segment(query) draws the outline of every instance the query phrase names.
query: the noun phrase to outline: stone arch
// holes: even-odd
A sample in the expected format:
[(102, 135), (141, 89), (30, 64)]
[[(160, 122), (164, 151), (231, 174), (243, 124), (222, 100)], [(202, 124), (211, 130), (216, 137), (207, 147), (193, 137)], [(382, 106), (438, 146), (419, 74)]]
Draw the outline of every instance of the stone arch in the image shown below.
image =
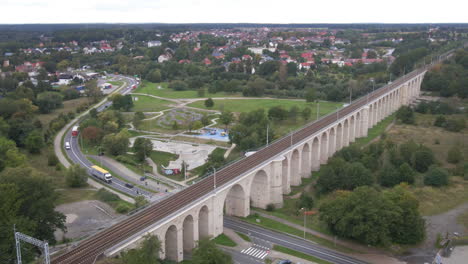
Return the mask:
[(259, 170), (254, 176), (252, 180), (250, 191), (250, 196), (251, 206), (265, 209), (268, 204), (270, 203), (269, 194), (270, 194), (269, 181), (267, 173), (263, 170)]
[(320, 167), (320, 143), (318, 138), (316, 137), (315, 136), (312, 142), (312, 153), (311, 158), (312, 170), (314, 171), (318, 171)]
[(290, 191), (290, 187), (289, 168), (289, 161), (288, 157), (285, 156), (282, 162), (282, 188), (283, 194), (288, 194)]
[(331, 157), (334, 153), (334, 152), (339, 150), (338, 146), (336, 146), (336, 132), (334, 127), (331, 127), (328, 133), (328, 157)]
[(344, 123), (343, 124), (343, 147), (347, 147), (349, 144), (349, 132), (350, 128), (349, 127), (349, 123), (348, 119), (345, 119)]
[(301, 156), (301, 173), (302, 177), (309, 177), (311, 172), (310, 163), (310, 152), (311, 154), (310, 148), (308, 143), (305, 143), (303, 146)]
[(328, 136), (326, 132), (323, 132), (321, 136), (320, 143), (320, 162), (321, 164), (325, 164), (328, 158)]
[(194, 220), (192, 215), (187, 215), (189, 216), (186, 216), (183, 222), (183, 228), (182, 226), (183, 236), (183, 245), (184, 259), (186, 259), (185, 255), (188, 253), (190, 254), (195, 245), (194, 226)]
[(198, 224), (199, 238), (206, 238), (210, 236), (210, 225), (209, 210), (207, 206), (205, 204), (200, 210), (198, 216)]
[(340, 123), (337, 125), (336, 140), (336, 149), (339, 150), (343, 147), (343, 128), (342, 123)]
[(234, 184), (229, 191), (225, 199), (225, 211), (226, 215), (233, 216), (246, 217), (249, 213), (249, 200), (243, 187), (238, 184)]
[(290, 180), (290, 184), (294, 186), (300, 185), (301, 181), (300, 172), (300, 157), (299, 152), (296, 148), (292, 153), (291, 157), (291, 161)]
[(165, 258), (171, 260), (175, 261), (179, 261), (178, 256), (178, 236), (177, 232), (178, 232), (177, 228), (175, 225), (171, 225), (167, 230), (165, 236)]
[(356, 126), (355, 119), (354, 115), (350, 117), (350, 123), (349, 136), (349, 140), (350, 142), (354, 142), (355, 140), (355, 136)]

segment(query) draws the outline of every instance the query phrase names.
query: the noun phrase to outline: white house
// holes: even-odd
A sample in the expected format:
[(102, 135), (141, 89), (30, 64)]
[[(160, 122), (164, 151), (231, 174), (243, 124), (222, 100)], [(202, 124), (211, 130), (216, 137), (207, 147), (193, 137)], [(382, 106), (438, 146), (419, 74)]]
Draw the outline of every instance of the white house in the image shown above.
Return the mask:
[(162, 45), (161, 41), (148, 41), (147, 46), (148, 44), (148, 48), (154, 47), (158, 47)]

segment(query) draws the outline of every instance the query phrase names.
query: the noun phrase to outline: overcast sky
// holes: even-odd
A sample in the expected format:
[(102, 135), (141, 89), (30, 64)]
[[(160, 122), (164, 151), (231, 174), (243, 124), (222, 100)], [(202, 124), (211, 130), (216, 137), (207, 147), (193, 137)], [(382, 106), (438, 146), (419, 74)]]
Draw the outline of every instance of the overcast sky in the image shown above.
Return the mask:
[(468, 23), (468, 1), (464, 0), (329, 0), (180, 0), (0, 0), (0, 24), (47, 23), (147, 23), (155, 22), (170, 23), (240, 23), (244, 22), (253, 23), (364, 23), (368, 22), (391, 23)]

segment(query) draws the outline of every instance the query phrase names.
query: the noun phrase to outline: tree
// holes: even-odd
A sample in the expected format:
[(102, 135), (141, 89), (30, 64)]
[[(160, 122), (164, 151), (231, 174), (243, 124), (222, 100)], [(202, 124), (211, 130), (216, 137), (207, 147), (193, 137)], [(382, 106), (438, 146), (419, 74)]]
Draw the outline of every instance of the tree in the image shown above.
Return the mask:
[(141, 112), (139, 111), (135, 113), (133, 117), (133, 124), (135, 128), (138, 128), (141, 124), (142, 120), (145, 119), (145, 115)]
[(419, 203), (415, 196), (408, 190), (408, 185), (402, 184), (384, 193), (384, 197), (387, 198), (397, 206), (400, 212), (399, 216), (394, 219), (391, 235), (392, 239), (392, 242), (400, 244), (415, 244), (420, 242), (424, 239), (426, 231), (425, 226), (425, 222), (418, 210)]
[(95, 80), (90, 80), (92, 81), (88, 81), (85, 85), (87, 93), (88, 96), (92, 98), (94, 102), (97, 102), (102, 96), (103, 95), (101, 90), (97, 85), (97, 81)]
[(123, 263), (128, 264), (157, 264), (161, 263), (159, 260), (159, 254), (161, 250), (161, 244), (157, 237), (153, 235), (146, 235), (143, 240), (141, 248), (136, 249), (132, 249), (128, 251), (121, 254)]
[(138, 137), (139, 138), (136, 138), (134, 143), (133, 148), (136, 157), (140, 162), (145, 160), (145, 157), (149, 155), (153, 149), (153, 144), (151, 140), (150, 139)]
[(82, 129), (81, 134), (82, 137), (89, 142), (95, 144), (99, 142), (102, 138), (103, 134), (104, 134), (101, 128), (94, 126), (89, 126)]
[(232, 112), (227, 111), (223, 111), (220, 116), (220, 120), (221, 124), (225, 125), (225, 127), (226, 131), (230, 123), (232, 123), (234, 119), (234, 116)]
[(195, 264), (232, 264), (233, 262), (231, 256), (227, 254), (218, 248), (217, 247), (213, 240), (211, 240), (208, 238), (203, 238), (198, 241), (198, 246), (194, 249), (192, 257), (192, 263)]
[(433, 154), (431, 150), (427, 148), (423, 149), (421, 149), (417, 151), (413, 154), (412, 161), (413, 168), (417, 171), (422, 173), (427, 171), (430, 165), (434, 164), (435, 163), (435, 159)]
[(35, 130), (28, 134), (28, 136), (26, 138), (24, 143), (27, 150), (31, 153), (40, 153), (41, 149), (45, 145), (44, 138), (40, 130)]
[(128, 111), (133, 107), (133, 103), (132, 96), (130, 95), (122, 95), (118, 93), (116, 94), (115, 94), (109, 99), (111, 100), (113, 104), (112, 106), (114, 109)]
[(207, 114), (203, 114), (203, 115), (200, 120), (203, 126), (205, 127), (209, 125), (210, 123), (210, 119), (208, 115)]
[(175, 80), (170, 83), (169, 84), (169, 88), (170, 88), (176, 91), (183, 91), (188, 89), (187, 83), (183, 81), (179, 80)]
[(151, 82), (158, 83), (162, 81), (162, 78), (161, 73), (159, 69), (154, 69), (156, 70), (151, 71), (147, 76), (146, 78)]
[(388, 187), (392, 187), (400, 183), (400, 180), (399, 173), (392, 164), (388, 164), (383, 167), (382, 168), (379, 175), (380, 183), (383, 186)]
[(439, 117), (438, 115), (434, 122), (434, 126), (441, 127), (445, 127), (446, 125), (447, 120), (446, 119), (443, 115), (439, 115)]
[(447, 162), (454, 164), (456, 164), (463, 160), (463, 156), (461, 151), (460, 150), (458, 146), (453, 146), (449, 149), (447, 157)]
[(296, 207), (299, 211), (302, 208), (304, 208), (308, 210), (312, 209), (314, 204), (313, 197), (305, 192), (302, 192), (300, 198), (299, 196), (299, 200), (297, 202)]
[(369, 245), (389, 245), (392, 240), (391, 234), (393, 233), (394, 221), (399, 215), (400, 211), (397, 206), (374, 189), (368, 186), (356, 188), (353, 192), (343, 191), (336, 192), (332, 199), (323, 202), (319, 209), (320, 213), (320, 219), (325, 222), (333, 233), (339, 236), (347, 238), (352, 238)]
[(313, 102), (317, 100), (317, 97), (315, 88), (311, 88), (313, 87), (309, 88), (308, 88), (305, 94), (306, 103), (307, 102)]
[(116, 134), (114, 133), (109, 134), (103, 137), (102, 144), (105, 150), (112, 155), (116, 156), (119, 155), (126, 153), (128, 149), (129, 143), (129, 135), (128, 133), (125, 129), (120, 132)]
[(403, 123), (408, 124), (414, 124), (415, 122), (414, 111), (408, 106), (402, 106), (397, 112), (395, 117)]
[(306, 107), (302, 110), (301, 114), (303, 118), (305, 121), (309, 120), (311, 115), (312, 111), (310, 107)]
[(415, 174), (413, 170), (409, 164), (405, 162), (398, 168), (399, 178), (400, 178), (400, 182), (405, 182), (410, 184), (414, 183), (414, 174)]
[(268, 117), (273, 120), (279, 120), (277, 121), (285, 120), (288, 116), (288, 111), (286, 110), (281, 106), (272, 106), (268, 111)]
[(0, 171), (7, 167), (17, 167), (25, 163), (25, 156), (21, 153), (19, 151), (17, 147), (16, 146), (15, 142), (4, 137), (0, 137)]
[(90, 117), (93, 118), (97, 118), (98, 112), (96, 108), (92, 108), (89, 112)]
[[(16, 186), (19, 194), (16, 201), (17, 205), (17, 216), (21, 217), (34, 223), (30, 228), (28, 234), (41, 240), (46, 240), (53, 244), (56, 242), (54, 235), (55, 229), (60, 229), (65, 230), (65, 216), (61, 213), (55, 210), (56, 202), (58, 197), (58, 193), (54, 191), (55, 186), (48, 180), (46, 176), (37, 172), (31, 168), (23, 168), (9, 168), (0, 173), (0, 184), (8, 184)], [(0, 206), (3, 206), (3, 201), (0, 201)], [(0, 221), (4, 218), (2, 214)], [(21, 229), (16, 230), (23, 231)]]
[(204, 103), (205, 107), (210, 108), (212, 108), (214, 106), (214, 102), (212, 98), (209, 98), (205, 100)]
[(40, 112), (45, 114), (49, 113), (53, 110), (62, 106), (63, 97), (60, 93), (56, 92), (44, 92), (39, 94), (38, 94), (36, 102), (37, 106), (38, 105)]
[(77, 188), (83, 187), (87, 186), (87, 182), (88, 176), (86, 170), (79, 165), (78, 164), (74, 164), (68, 168), (65, 174), (65, 177), (66, 183), (68, 187)]
[(445, 169), (438, 167), (434, 165), (430, 167), (427, 173), (425, 174), (424, 179), (424, 184), (433, 186), (438, 187), (445, 185), (448, 185), (448, 182), (449, 174)]

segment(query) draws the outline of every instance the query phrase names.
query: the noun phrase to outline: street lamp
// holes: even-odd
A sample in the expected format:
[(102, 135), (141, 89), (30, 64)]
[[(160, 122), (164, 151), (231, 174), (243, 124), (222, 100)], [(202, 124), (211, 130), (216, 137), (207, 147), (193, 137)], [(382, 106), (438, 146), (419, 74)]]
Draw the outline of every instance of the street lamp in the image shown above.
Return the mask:
[(305, 240), (306, 236), (306, 210), (304, 207), (299, 210), (302, 211), (303, 211), (304, 218), (304, 222), (303, 237)]

